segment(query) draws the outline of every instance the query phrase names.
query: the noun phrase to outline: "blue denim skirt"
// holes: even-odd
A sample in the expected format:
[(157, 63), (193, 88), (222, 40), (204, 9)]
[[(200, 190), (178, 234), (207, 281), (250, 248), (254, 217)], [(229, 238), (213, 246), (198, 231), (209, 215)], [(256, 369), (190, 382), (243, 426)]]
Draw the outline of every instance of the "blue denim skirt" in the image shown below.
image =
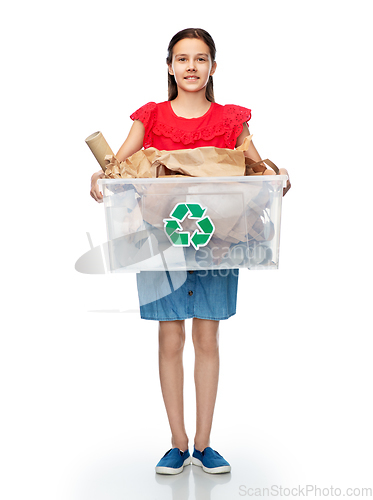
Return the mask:
[(143, 319), (163, 321), (181, 320), (189, 318), (195, 318), (215, 320), (222, 320), (227, 319), (236, 313), (236, 304), (239, 269), (223, 269), (219, 270), (177, 271), (143, 271), (137, 274), (137, 284), (140, 307), (140, 314)]

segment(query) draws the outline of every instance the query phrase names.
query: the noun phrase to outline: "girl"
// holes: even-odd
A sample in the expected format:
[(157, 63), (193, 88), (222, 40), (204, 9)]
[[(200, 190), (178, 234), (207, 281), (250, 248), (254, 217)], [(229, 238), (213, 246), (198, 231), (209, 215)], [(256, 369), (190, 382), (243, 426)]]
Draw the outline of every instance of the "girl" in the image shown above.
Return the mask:
[[(238, 269), (230, 270), (228, 275), (225, 268), (224, 276), (208, 271), (188, 271), (185, 283), (167, 295), (149, 303), (144, 300), (147, 288), (155, 286), (155, 281), (149, 283), (149, 276), (162, 273), (137, 273), (141, 318), (159, 320), (159, 368), (161, 388), (170, 426), (172, 448), (161, 458), (156, 467), (157, 473), (174, 474), (182, 472), (184, 466), (192, 463), (201, 467), (207, 473), (222, 473), (231, 471), (229, 463), (217, 452), (210, 447), (210, 435), (218, 384), (219, 364), (219, 322), (235, 314), (238, 277)], [(153, 102), (146, 104), (132, 114), (133, 124), (128, 136), (115, 157), (121, 162), (142, 148), (154, 147), (160, 150), (173, 150), (211, 146), (233, 149), (241, 144), (246, 136), (250, 135), (247, 122), (251, 117), (251, 110), (233, 105), (223, 106), (215, 103), (212, 76), (216, 70), (214, 41), (208, 33), (201, 29), (186, 29), (176, 34), (170, 42), (168, 49), (168, 101), (157, 104)], [(188, 437), (184, 426), (183, 405), (183, 368), (182, 359), (185, 340), (185, 326), (183, 321), (187, 318), (193, 318), (192, 337), (195, 351), (196, 421), (196, 433), (194, 437), (194, 450), (191, 458), (188, 449)], [(103, 202), (96, 180), (104, 175), (101, 170), (92, 176), (91, 196), (98, 202)], [(262, 160), (252, 142), (246, 155), (256, 161)], [(287, 174), (286, 169), (281, 169), (280, 174)], [(289, 181), (284, 193), (291, 187)]]

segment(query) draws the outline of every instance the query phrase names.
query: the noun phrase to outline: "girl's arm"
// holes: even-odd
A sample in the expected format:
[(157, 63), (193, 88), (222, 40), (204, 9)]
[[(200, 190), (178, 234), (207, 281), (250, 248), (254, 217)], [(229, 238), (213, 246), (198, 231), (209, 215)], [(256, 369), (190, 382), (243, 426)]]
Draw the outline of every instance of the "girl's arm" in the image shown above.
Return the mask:
[(121, 162), (125, 160), (130, 156), (142, 149), (145, 132), (145, 128), (143, 124), (140, 120), (134, 120), (134, 121), (127, 138), (122, 145), (119, 150), (116, 156), (117, 160)]
[[(142, 122), (138, 120), (134, 120), (133, 124), (127, 137), (123, 144), (120, 148), (116, 156), (119, 162), (123, 161), (141, 149), (142, 149), (145, 132), (145, 128)], [(103, 200), (103, 196), (101, 193), (97, 182), (99, 178), (103, 178), (105, 173), (101, 170), (93, 174), (91, 178), (91, 189), (90, 194), (97, 202), (101, 203)]]
[[(250, 158), (257, 162), (262, 160), (252, 141), (251, 140), (249, 146), (248, 150), (244, 152), (245, 156)], [(243, 123), (243, 130), (239, 136), (238, 136), (236, 144), (236, 148), (241, 145), (244, 141), (245, 138), (250, 135), (250, 133), (248, 127), (246, 123)]]
[[(250, 158), (257, 162), (262, 160), (252, 141), (251, 140), (248, 150), (244, 152), (245, 156)], [(243, 123), (243, 130), (237, 139), (236, 146), (237, 147), (241, 145), (246, 137), (250, 135), (249, 129), (246, 123)], [(282, 168), (279, 170), (279, 174), (288, 176), (287, 184), (283, 191), (284, 196), (291, 186), (289, 175), (286, 169)], [(272, 169), (268, 169), (266, 173), (272, 175), (275, 173)]]

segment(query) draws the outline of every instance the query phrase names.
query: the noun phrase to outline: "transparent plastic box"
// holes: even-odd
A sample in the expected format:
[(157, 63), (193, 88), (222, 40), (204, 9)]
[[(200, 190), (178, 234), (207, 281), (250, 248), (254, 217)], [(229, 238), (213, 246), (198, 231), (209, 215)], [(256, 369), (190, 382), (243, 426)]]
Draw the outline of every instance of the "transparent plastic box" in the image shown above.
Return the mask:
[(117, 179), (102, 179), (98, 181), (104, 197), (104, 205), (107, 230), (110, 272), (162, 271), (247, 268), (252, 269), (278, 269), (279, 255), (282, 194), (287, 179), (286, 175), (226, 177), (188, 177)]

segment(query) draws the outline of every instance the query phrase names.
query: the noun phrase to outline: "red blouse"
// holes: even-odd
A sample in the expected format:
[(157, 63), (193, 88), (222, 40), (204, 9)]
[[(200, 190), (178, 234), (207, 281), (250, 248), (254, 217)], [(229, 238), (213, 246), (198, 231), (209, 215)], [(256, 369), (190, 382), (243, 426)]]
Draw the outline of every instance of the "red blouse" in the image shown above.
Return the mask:
[(172, 109), (170, 100), (160, 103), (150, 102), (141, 107), (129, 117), (133, 120), (139, 120), (145, 125), (145, 134), (143, 144), (144, 148), (154, 147), (161, 150), (193, 149), (199, 147), (211, 146), (234, 149), (238, 137), (243, 129), (243, 124), (251, 119), (251, 110), (246, 108), (234, 105), (220, 105), (212, 102), (209, 109), (203, 116), (196, 118), (185, 118), (177, 116)]

